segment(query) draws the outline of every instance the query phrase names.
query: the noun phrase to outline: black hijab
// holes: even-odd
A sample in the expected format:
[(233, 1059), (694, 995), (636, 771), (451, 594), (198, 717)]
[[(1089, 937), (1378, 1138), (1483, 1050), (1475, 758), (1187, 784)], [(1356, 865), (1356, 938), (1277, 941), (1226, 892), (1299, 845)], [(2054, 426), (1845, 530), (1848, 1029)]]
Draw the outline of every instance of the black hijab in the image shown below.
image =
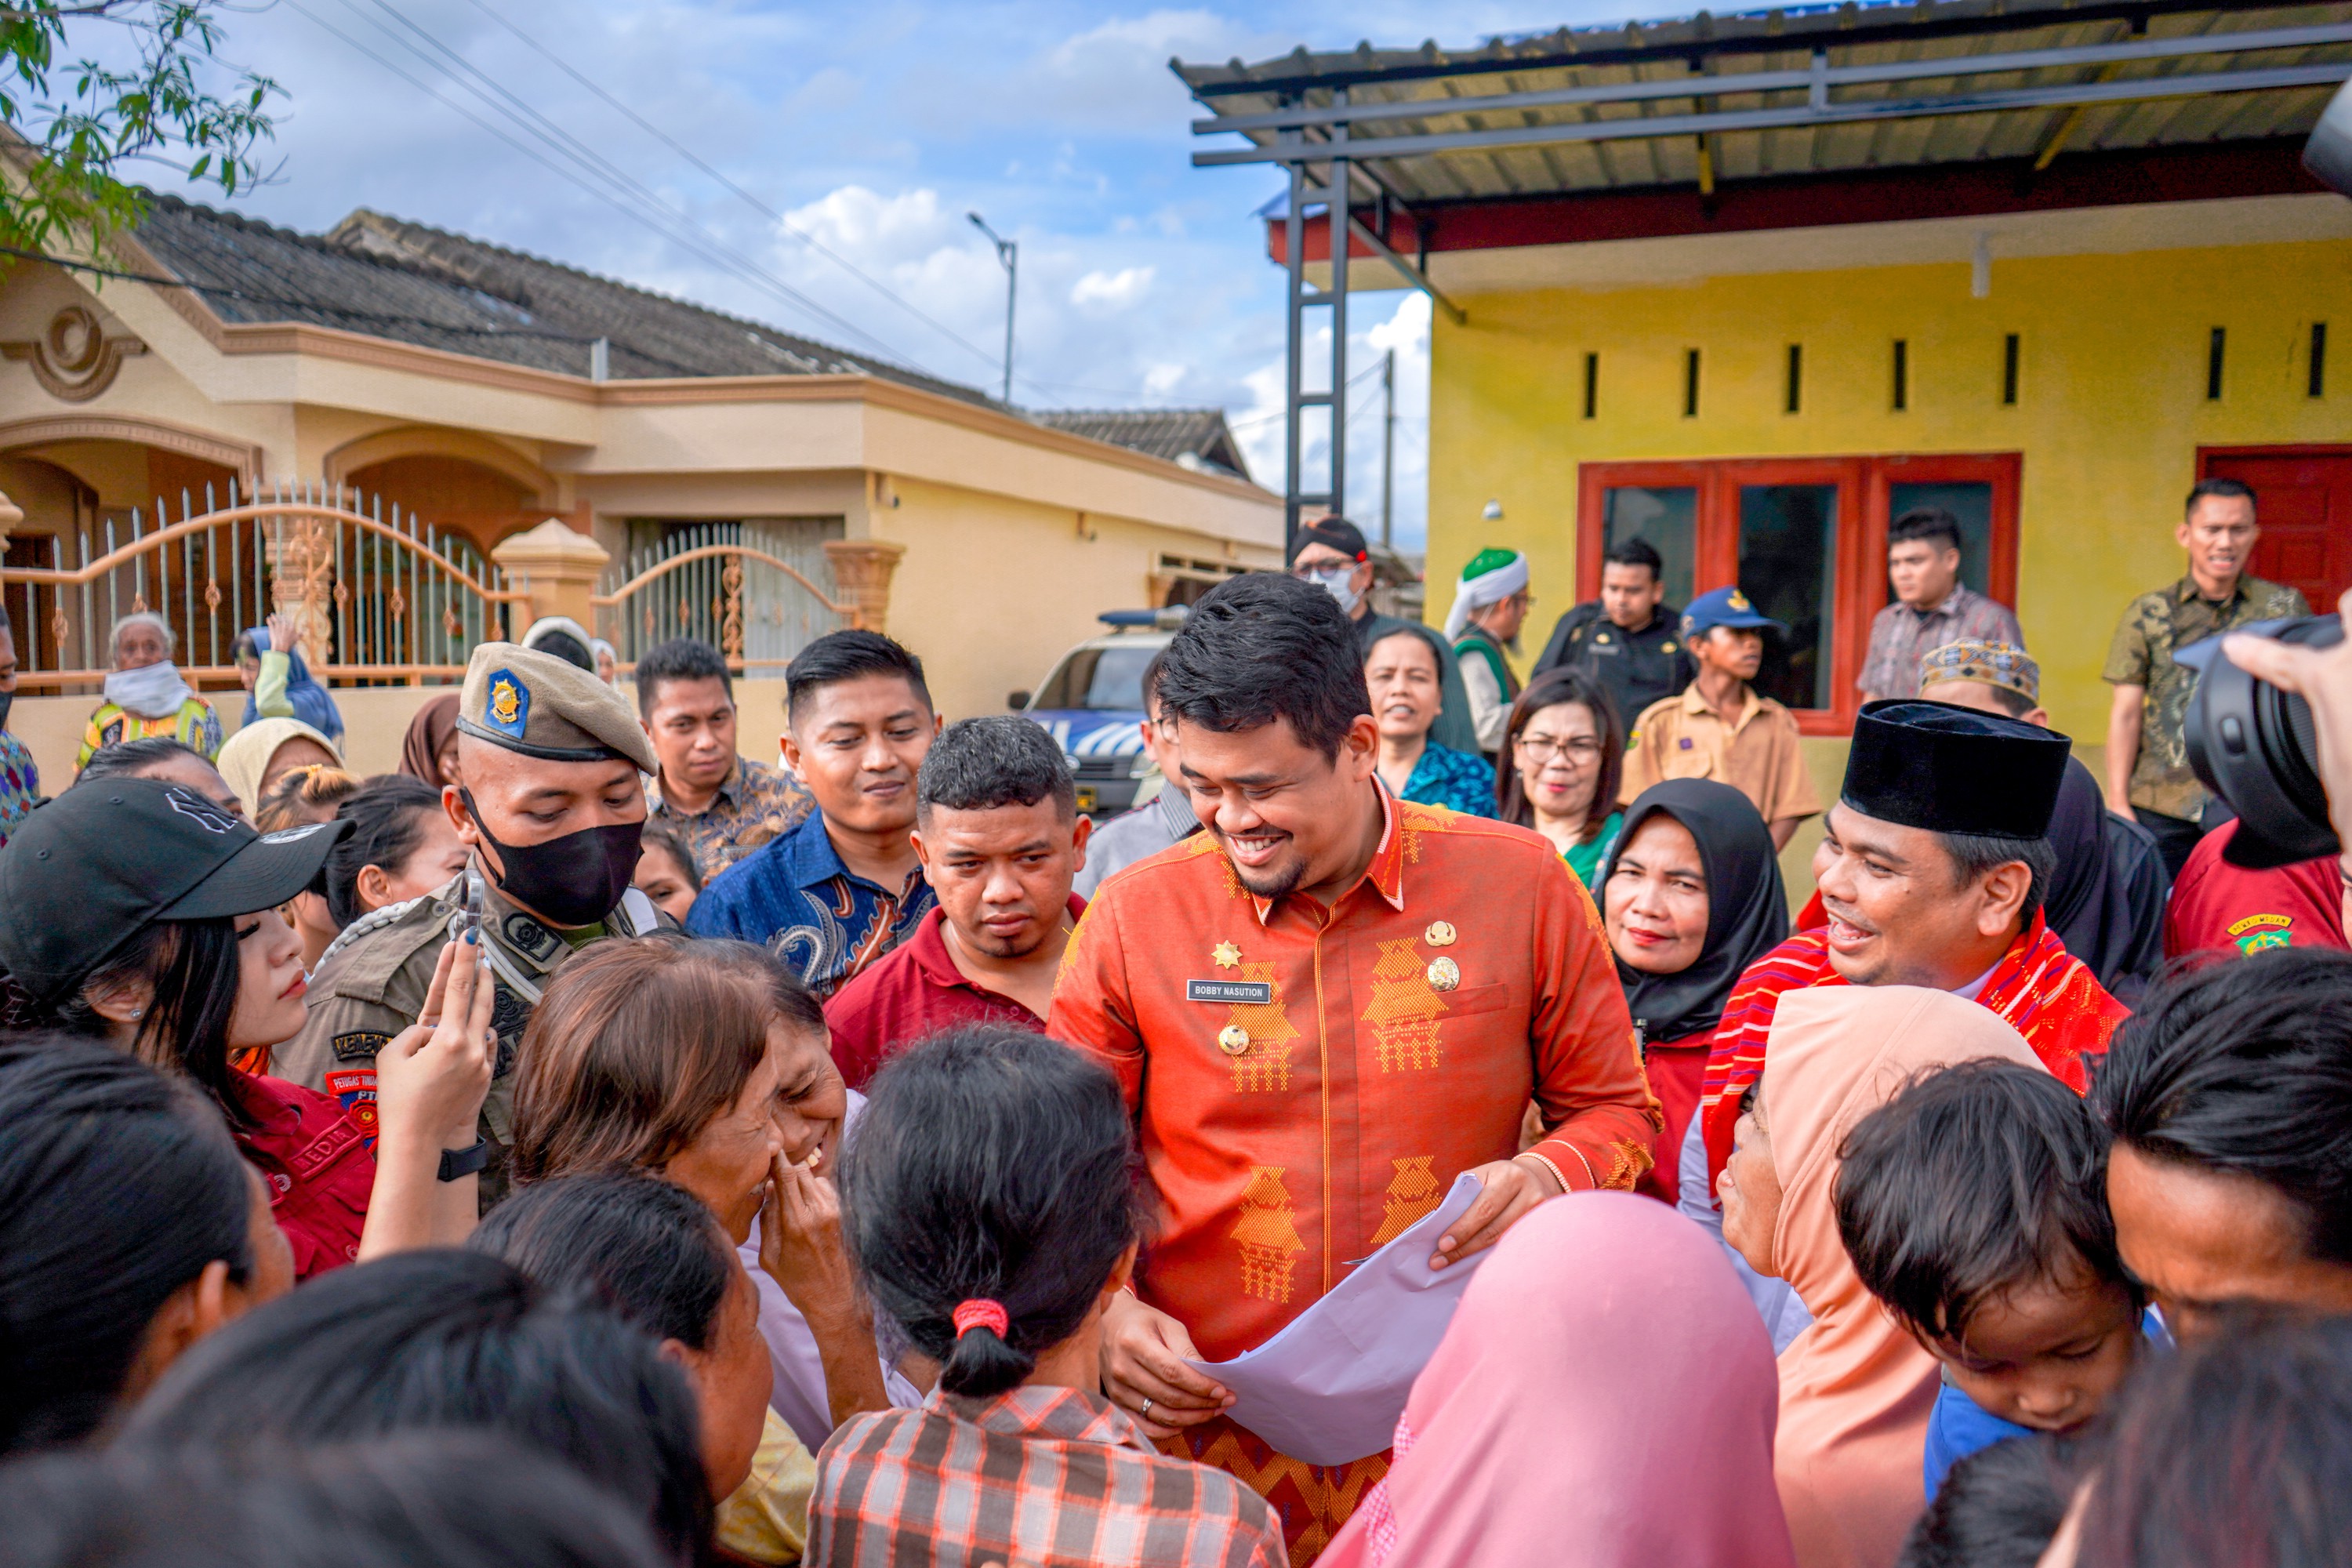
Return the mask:
[(2159, 858), (2138, 840), (2146, 831), (2108, 813), (2094, 776), (2077, 759), (2066, 768), (2047, 834), (2057, 868), (2043, 899), (2046, 921), (2072, 954), (2091, 969), (2105, 989), (2127, 1005), (2134, 1005), (2162, 962), (2162, 919), (2168, 885)]
[(1699, 850), (1709, 898), (1707, 931), (1699, 958), (1688, 968), (1672, 974), (1647, 974), (1617, 962), (1628, 1007), (1646, 1043), (1681, 1040), (1717, 1027), (1734, 984), (1748, 966), (1786, 939), (1790, 929), (1785, 893), (1769, 831), (1748, 795), (1726, 784), (1701, 779), (1666, 780), (1645, 790), (1629, 807), (1599, 887), (1603, 895), (1617, 858), (1649, 816), (1664, 813), (1691, 832)]

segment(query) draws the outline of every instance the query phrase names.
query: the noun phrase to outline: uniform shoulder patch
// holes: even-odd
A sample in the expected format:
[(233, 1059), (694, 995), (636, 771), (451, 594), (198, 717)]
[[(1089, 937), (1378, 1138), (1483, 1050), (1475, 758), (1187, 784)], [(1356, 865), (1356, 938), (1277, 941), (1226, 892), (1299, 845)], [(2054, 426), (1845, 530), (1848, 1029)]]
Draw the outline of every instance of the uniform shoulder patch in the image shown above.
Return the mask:
[(337, 1060), (345, 1062), (373, 1059), (390, 1044), (391, 1036), (387, 1033), (375, 1031), (354, 1031), (332, 1036), (331, 1043), (331, 1052)]

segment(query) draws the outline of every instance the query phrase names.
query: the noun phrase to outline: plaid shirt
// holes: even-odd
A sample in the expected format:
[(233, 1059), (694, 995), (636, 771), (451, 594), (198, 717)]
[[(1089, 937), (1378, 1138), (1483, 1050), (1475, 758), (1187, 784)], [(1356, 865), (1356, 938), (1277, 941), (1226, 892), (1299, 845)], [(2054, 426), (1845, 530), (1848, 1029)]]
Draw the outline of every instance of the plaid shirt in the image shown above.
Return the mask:
[(1925, 654), (1955, 641), (1969, 640), (2006, 643), (2021, 648), (2025, 644), (2017, 618), (2010, 608), (1958, 583), (1936, 609), (1920, 612), (1896, 600), (1881, 609), (1874, 621), (1864, 668), (1856, 689), (1884, 698), (1916, 698), (1921, 688), (1920, 659)]
[(706, 882), (770, 840), (790, 830), (808, 816), (814, 806), (812, 797), (791, 775), (775, 767), (739, 756), (735, 769), (722, 784), (709, 806), (696, 816), (675, 811), (664, 804), (657, 775), (646, 784), (649, 819), (677, 834), (694, 858), (698, 874)]
[(1282, 1531), (1269, 1503), (1227, 1473), (1156, 1452), (1132, 1418), (1097, 1394), (1040, 1384), (980, 1400), (935, 1392), (921, 1408), (856, 1415), (837, 1428), (820, 1452), (805, 1563), (831, 1568), (915, 1563), (947, 1568), (1015, 1563), (1024, 1568), (1287, 1568)]
[(812, 812), (797, 826), (766, 843), (709, 884), (689, 911), (686, 931), (692, 936), (737, 938), (765, 945), (789, 965), (823, 999), (912, 935), (937, 900), (919, 868), (909, 871), (907, 885), (895, 891), (851, 873), (832, 844), (821, 812)]

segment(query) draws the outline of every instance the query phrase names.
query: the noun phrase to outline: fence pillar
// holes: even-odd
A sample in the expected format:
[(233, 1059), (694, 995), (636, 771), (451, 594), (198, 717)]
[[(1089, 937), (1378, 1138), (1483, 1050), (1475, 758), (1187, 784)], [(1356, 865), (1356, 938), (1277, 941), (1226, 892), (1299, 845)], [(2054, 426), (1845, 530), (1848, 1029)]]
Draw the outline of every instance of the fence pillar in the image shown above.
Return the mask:
[[(593, 627), (593, 609), (591, 601), (599, 577), (609, 560), (609, 552), (593, 539), (552, 517), (530, 530), (509, 538), (491, 549), (491, 557), (507, 574), (512, 585), (527, 595), (530, 621), (554, 615), (567, 616), (585, 627)], [(513, 629), (519, 637), (528, 622)]]
[(341, 525), (321, 518), (305, 514), (278, 518), (266, 529), (264, 549), (269, 570), (272, 609), (297, 621), (302, 647), (310, 661), (326, 663), (332, 658), (349, 657), (332, 647), (333, 574), (336, 536)]
[(836, 595), (853, 606), (853, 626), (879, 633), (886, 632), (890, 583), (896, 566), (907, 550), (904, 544), (869, 540), (824, 542), (824, 549), (833, 567)]

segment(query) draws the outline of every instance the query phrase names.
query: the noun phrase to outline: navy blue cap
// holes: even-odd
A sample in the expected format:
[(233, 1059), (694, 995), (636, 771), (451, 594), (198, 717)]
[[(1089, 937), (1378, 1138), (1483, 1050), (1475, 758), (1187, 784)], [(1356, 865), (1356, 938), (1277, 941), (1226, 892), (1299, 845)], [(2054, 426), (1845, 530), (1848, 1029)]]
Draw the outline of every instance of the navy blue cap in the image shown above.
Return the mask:
[(1787, 626), (1759, 613), (1736, 585), (1709, 592), (1695, 598), (1683, 613), (1681, 619), (1682, 635), (1686, 638), (1717, 626), (1774, 630), (1786, 635)]

